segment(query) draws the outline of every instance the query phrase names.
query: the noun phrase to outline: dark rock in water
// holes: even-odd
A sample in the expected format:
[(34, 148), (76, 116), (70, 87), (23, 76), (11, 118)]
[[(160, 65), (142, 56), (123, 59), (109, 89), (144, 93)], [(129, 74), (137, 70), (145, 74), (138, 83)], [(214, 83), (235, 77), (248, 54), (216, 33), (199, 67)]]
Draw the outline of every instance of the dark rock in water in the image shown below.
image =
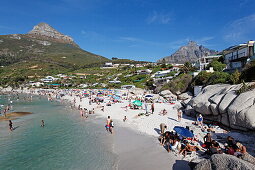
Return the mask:
[(210, 159), (201, 162), (193, 169), (198, 170), (255, 170), (255, 165), (243, 160), (231, 155), (223, 154), (214, 154), (216, 155), (212, 155)]

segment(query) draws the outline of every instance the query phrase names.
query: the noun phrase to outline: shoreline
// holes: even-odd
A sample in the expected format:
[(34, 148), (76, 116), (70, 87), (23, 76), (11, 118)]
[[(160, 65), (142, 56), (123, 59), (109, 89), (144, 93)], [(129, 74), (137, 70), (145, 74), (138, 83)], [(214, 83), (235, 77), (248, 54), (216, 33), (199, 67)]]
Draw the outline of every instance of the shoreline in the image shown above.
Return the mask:
[[(202, 137), (206, 134), (201, 132), (200, 132), (198, 128), (192, 124), (195, 120), (193, 118), (183, 115), (183, 118), (181, 122), (177, 121), (177, 112), (174, 106), (179, 104), (178, 100), (174, 105), (163, 103), (155, 103), (155, 113), (148, 116), (136, 116), (141, 112), (145, 112), (145, 110), (134, 110), (128, 109), (127, 113), (124, 108), (126, 107), (129, 101), (123, 100), (123, 103), (116, 103), (109, 107), (105, 105), (106, 102), (99, 105), (93, 104), (89, 105), (89, 98), (82, 98), (82, 101), (80, 101), (79, 96), (73, 95), (65, 95), (60, 99), (75, 107), (77, 112), (78, 105), (82, 108), (87, 108), (88, 110), (95, 109), (95, 118), (99, 118), (106, 121), (107, 116), (111, 116), (114, 121), (116, 132), (121, 131), (121, 133), (125, 133), (125, 130), (118, 130), (121, 129), (126, 128), (126, 131), (132, 131), (137, 135), (131, 134), (132, 138), (136, 138), (133, 136), (142, 136), (153, 142), (148, 145), (150, 147), (157, 148), (157, 153), (155, 156), (161, 157), (156, 159), (158, 160), (166, 157), (179, 162), (187, 162), (192, 161), (193, 157), (182, 159), (181, 157), (176, 155), (172, 153), (169, 154), (159, 143), (157, 139), (159, 136), (159, 124), (164, 123), (168, 126), (167, 130), (172, 131), (174, 126), (189, 126), (195, 133), (197, 138), (201, 141), (203, 140)], [(217, 131), (212, 138), (216, 139), (221, 138), (221, 139), (226, 138), (228, 135), (236, 137), (234, 138), (245, 143), (252, 143), (249, 141), (254, 140), (254, 136), (248, 136), (247, 133), (240, 133), (233, 131), (231, 131), (223, 134), (223, 130), (218, 126)], [(22, 91), (18, 90), (15, 92), (35, 95), (39, 95), (38, 92), (41, 89), (36, 89), (32, 92), (26, 89)], [(164, 116), (157, 115), (163, 109), (167, 109), (168, 114)], [(121, 157), (132, 165), (131, 157), (126, 156)], [(124, 116), (128, 117), (127, 123), (122, 121)], [(251, 146), (249, 149), (251, 154), (254, 155), (255, 150), (250, 150)], [(54, 89), (46, 89), (53, 92), (59, 91)], [(136, 148), (135, 151), (139, 151), (139, 148), (135, 146), (130, 146)], [(171, 161), (171, 165), (179, 166), (178, 165)], [(124, 140), (119, 143), (124, 143), (129, 140)], [(104, 111), (101, 110), (102, 106), (104, 106)], [(144, 152), (142, 149), (138, 152)], [(169, 162), (169, 160), (167, 159), (164, 161)], [(150, 162), (154, 162), (149, 158)], [(221, 143), (220, 142), (221, 146), (225, 143)], [(169, 163), (164, 166), (169, 166)], [(117, 149), (118, 151), (122, 152), (121, 150)], [(120, 134), (117, 133), (116, 136)], [(120, 146), (122, 144), (117, 144)]]

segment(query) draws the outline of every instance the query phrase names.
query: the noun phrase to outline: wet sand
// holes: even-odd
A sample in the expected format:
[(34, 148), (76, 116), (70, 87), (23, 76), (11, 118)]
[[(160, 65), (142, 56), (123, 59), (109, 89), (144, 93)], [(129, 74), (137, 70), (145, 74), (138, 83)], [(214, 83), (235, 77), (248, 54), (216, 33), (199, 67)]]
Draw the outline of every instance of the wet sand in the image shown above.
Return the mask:
[(115, 130), (116, 132), (113, 137), (114, 138), (113, 142), (113, 148), (114, 152), (118, 155), (118, 162), (117, 169), (124, 170), (136, 169), (143, 170), (141, 169), (152, 170), (159, 170), (176, 169), (189, 170), (188, 161), (182, 160), (177, 160), (176, 156), (172, 153), (168, 153), (159, 143), (157, 138), (148, 136), (123, 127), (119, 127)]
[(18, 118), (24, 116), (32, 114), (31, 112), (10, 112), (12, 113), (7, 113), (5, 118), (3, 114), (2, 115), (1, 117), (0, 115), (0, 121), (13, 120)]

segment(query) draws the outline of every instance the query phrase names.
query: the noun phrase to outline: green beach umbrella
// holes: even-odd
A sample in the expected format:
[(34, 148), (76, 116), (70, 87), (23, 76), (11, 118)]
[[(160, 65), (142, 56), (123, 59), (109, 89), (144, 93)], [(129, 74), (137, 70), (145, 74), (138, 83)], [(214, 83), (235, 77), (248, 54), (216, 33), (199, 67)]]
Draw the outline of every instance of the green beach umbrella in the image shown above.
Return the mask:
[(133, 104), (138, 106), (142, 106), (142, 102), (139, 100), (135, 100), (133, 103)]

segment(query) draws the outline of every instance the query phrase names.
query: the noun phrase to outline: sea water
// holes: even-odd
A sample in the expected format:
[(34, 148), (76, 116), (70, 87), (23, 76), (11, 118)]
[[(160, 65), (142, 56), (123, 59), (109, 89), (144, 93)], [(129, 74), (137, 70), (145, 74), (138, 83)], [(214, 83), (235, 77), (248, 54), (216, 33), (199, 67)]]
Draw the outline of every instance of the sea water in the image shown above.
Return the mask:
[[(32, 112), (32, 114), (21, 117), (13, 121), (13, 125), (15, 129), (13, 132), (9, 131), (8, 126), (8, 121), (0, 121), (0, 170), (11, 169), (16, 170), (31, 169), (84, 169), (99, 170), (116, 169), (116, 165), (117, 155), (112, 152), (111, 135), (105, 133), (103, 122), (99, 123), (92, 123), (97, 119), (91, 118), (86, 119), (81, 117), (77, 111), (71, 110), (68, 104), (63, 104), (59, 102), (49, 102), (44, 98), (37, 96), (33, 96), (33, 101), (27, 101), (23, 99), (24, 95), (18, 100), (6, 95), (4, 96), (0, 96), (0, 104), (7, 104), (13, 99), (13, 111)], [(41, 127), (41, 120), (45, 120), (45, 127)]]

